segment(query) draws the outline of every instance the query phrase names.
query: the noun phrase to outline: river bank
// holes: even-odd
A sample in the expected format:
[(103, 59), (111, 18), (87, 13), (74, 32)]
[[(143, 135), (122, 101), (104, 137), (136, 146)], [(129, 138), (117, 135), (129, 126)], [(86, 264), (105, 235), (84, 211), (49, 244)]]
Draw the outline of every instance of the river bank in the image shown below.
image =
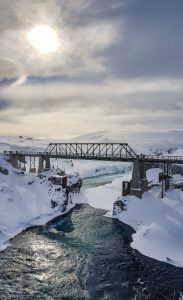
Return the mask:
[[(132, 248), (139, 250), (143, 254), (152, 258), (165, 262), (170, 263), (178, 267), (183, 267), (183, 256), (182, 252), (183, 246), (183, 192), (179, 189), (171, 189), (166, 192), (163, 200), (161, 197), (161, 186), (156, 186), (144, 194), (141, 200), (135, 197), (131, 196), (124, 197), (123, 200), (125, 201), (126, 209), (114, 217), (112, 213), (113, 209), (113, 204), (121, 194), (122, 188), (122, 180), (129, 180), (131, 176), (131, 172), (121, 175), (121, 177), (117, 178), (110, 183), (97, 187), (88, 189), (85, 193), (87, 203), (93, 207), (108, 210), (106, 216), (119, 219), (122, 222), (131, 226), (136, 231), (133, 235), (133, 240), (131, 244)], [(157, 183), (158, 181), (159, 169), (152, 169), (148, 171), (147, 176), (152, 179)], [(175, 182), (177, 177), (175, 176)]]

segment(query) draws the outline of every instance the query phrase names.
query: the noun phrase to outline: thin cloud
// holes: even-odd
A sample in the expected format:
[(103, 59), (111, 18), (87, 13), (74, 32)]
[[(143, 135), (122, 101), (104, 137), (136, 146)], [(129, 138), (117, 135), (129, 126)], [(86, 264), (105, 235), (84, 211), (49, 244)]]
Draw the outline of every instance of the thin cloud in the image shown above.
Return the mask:
[[(2, 133), (18, 134), (22, 131), (31, 134), (50, 135), (53, 131), (58, 135), (62, 134), (77, 135), (87, 131), (106, 130), (114, 130), (120, 127), (133, 130), (145, 128), (182, 128), (183, 97), (183, 63), (182, 59), (183, 45), (181, 29), (183, 25), (182, 11), (183, 7), (183, 2), (178, 0), (167, 0), (165, 6), (163, 1), (154, 0), (150, 2), (146, 0), (133, 1), (129, 0), (34, 0), (21, 0), (17, 1), (0, 0), (0, 100), (0, 129)], [(27, 39), (27, 34), (31, 28), (40, 24), (45, 24), (52, 27), (56, 31), (60, 45), (57, 51), (47, 55), (42, 55), (31, 46)]]
[[(87, 74), (104, 72), (107, 68), (104, 57), (104, 50), (109, 47), (120, 39), (118, 22), (108, 22), (98, 19), (95, 23), (87, 22), (83, 25), (72, 25), (72, 13), (79, 19), (81, 14), (85, 11), (90, 4), (90, 0), (76, 2), (72, 1), (61, 1), (59, 7), (59, 0), (48, 1), (21, 0), (17, 2), (7, 1), (2, 0), (0, 4), (0, 18), (3, 14), (0, 27), (1, 27), (0, 41), (1, 45), (0, 54), (1, 60), (0, 75), (0, 79), (27, 76), (51, 76), (60, 75), (75, 76)], [(57, 34), (60, 46), (59, 50), (47, 56), (42, 56), (32, 48), (26, 37), (29, 30), (38, 24), (47, 24), (53, 27)]]

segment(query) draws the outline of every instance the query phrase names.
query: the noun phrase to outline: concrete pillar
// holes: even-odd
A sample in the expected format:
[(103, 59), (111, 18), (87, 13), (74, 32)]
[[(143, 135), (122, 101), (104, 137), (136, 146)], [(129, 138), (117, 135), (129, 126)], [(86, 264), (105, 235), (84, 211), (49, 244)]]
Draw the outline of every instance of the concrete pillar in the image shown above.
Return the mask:
[(38, 173), (42, 173), (43, 171), (43, 158), (40, 154), (39, 158), (38, 167)]
[(169, 178), (165, 178), (165, 191), (167, 191), (170, 187), (170, 179)]
[(145, 164), (144, 162), (139, 162), (139, 168), (140, 178), (142, 179), (146, 179), (146, 175)]
[(45, 160), (46, 164), (45, 168), (46, 170), (50, 170), (50, 157), (46, 157)]
[(148, 191), (148, 182), (146, 178), (146, 172), (144, 162), (140, 162), (139, 160), (139, 156), (137, 156), (134, 162), (132, 175), (132, 179), (130, 185), (130, 195), (133, 195), (139, 198), (142, 198), (142, 194), (147, 191)]
[(132, 178), (130, 186), (130, 195), (133, 195), (139, 198), (141, 198), (142, 197), (141, 186), (140, 170), (139, 165), (139, 156), (137, 156), (134, 162), (133, 167)]

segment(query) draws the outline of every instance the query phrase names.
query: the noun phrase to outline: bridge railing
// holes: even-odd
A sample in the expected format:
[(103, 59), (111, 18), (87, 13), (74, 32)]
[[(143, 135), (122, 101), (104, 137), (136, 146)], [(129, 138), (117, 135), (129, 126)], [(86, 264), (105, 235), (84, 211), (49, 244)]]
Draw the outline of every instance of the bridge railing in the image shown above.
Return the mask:
[(28, 156), (32, 155), (39, 156), (43, 154), (43, 152), (35, 152), (21, 151), (6, 151), (5, 149), (4, 154), (7, 155), (12, 155), (16, 156), (15, 155), (19, 156), (20, 155), (24, 156)]
[(183, 156), (173, 156), (169, 155), (171, 156), (166, 155), (168, 156), (162, 155), (144, 155), (143, 158), (146, 161), (156, 160), (159, 161), (171, 161), (169, 162), (173, 161), (171, 162), (182, 161), (183, 163)]

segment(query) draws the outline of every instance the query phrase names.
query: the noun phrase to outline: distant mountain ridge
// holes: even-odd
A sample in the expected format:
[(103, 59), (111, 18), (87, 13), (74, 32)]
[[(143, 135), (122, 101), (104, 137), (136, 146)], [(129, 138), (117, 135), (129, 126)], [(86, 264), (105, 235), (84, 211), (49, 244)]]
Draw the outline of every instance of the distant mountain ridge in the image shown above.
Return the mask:
[[(169, 131), (158, 131), (154, 132), (144, 131), (123, 130), (119, 131), (98, 131), (92, 132), (69, 139), (58, 138), (52, 139), (54, 138), (37, 139), (39, 138), (28, 140), (30, 139), (25, 139), (20, 143), (18, 137), (0, 137), (0, 150), (1, 154), (4, 150), (20, 150), (22, 149), (27, 150), (31, 150), (37, 149), (37, 151), (42, 151), (46, 148), (49, 143), (53, 142), (87, 142), (98, 143), (102, 142), (107, 143), (113, 142), (124, 143), (128, 143), (133, 148), (136, 153), (150, 154), (156, 151), (161, 151), (165, 153), (170, 149), (179, 149), (179, 151), (174, 153), (183, 153), (183, 135), (183, 131), (175, 131), (177, 130)], [(178, 155), (182, 154), (177, 154)]]
[(168, 151), (171, 148), (183, 148), (183, 131), (175, 131), (177, 130), (169, 131), (158, 131), (154, 132), (144, 131), (124, 130), (126, 131), (120, 130), (122, 131), (109, 132), (111, 131), (97, 131), (82, 135), (73, 138), (68, 141), (73, 142), (112, 142), (127, 143), (139, 153), (147, 153), (158, 150), (162, 150), (164, 152)]

